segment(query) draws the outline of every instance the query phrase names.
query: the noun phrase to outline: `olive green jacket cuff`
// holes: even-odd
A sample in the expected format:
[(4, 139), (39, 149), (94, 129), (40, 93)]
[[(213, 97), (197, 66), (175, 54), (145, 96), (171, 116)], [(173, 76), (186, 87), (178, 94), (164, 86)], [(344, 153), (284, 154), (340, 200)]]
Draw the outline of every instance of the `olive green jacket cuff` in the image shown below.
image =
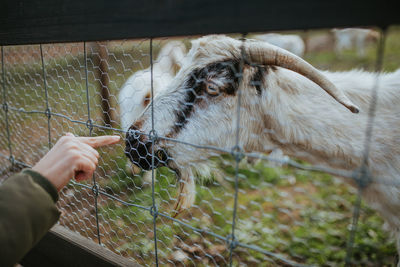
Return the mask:
[(25, 173), (31, 176), (34, 182), (35, 182), (41, 186), (52, 198), (54, 202), (57, 202), (59, 197), (57, 190), (53, 184), (47, 179), (45, 178), (40, 174), (30, 169), (25, 169), (21, 172), (24, 173)]
[(54, 186), (45, 178), (39, 174), (29, 169), (25, 169), (20, 173), (13, 175), (0, 185), (0, 266), (12, 266), (20, 260), (46, 233), (59, 219), (60, 213), (56, 207), (55, 203), (58, 198), (58, 193)]

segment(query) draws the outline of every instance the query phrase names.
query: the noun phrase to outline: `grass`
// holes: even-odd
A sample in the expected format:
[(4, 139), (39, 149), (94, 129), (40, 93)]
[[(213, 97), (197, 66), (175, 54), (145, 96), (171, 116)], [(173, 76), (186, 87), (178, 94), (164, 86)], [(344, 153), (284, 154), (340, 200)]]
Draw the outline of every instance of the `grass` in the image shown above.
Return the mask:
[[(351, 49), (345, 50), (338, 57), (334, 51), (309, 52), (305, 54), (305, 59), (320, 69), (335, 71), (343, 71), (355, 68), (363, 69), (369, 71), (375, 71), (376, 67), (377, 50), (378, 44), (376, 43), (371, 43), (367, 46), (365, 56), (361, 57), (357, 56), (355, 50)], [(383, 64), (383, 71), (387, 72), (394, 71), (399, 68), (400, 34), (399, 35), (400, 26), (393, 26), (388, 29), (385, 45)], [(320, 30), (313, 34), (321, 34)], [(325, 34), (327, 33), (323, 32), (321, 33)]]
[[(346, 256), (346, 244), (348, 237), (356, 191), (341, 180), (323, 173), (303, 171), (287, 167), (269, 167), (265, 161), (239, 170), (240, 176), (238, 206), (238, 220), (235, 234), (240, 242), (256, 245), (267, 250), (284, 255), (289, 259), (302, 263), (335, 266), (343, 264)], [(196, 228), (211, 231), (226, 237), (231, 233), (233, 198), (232, 192), (214, 182), (210, 181), (206, 184), (196, 186), (197, 200), (194, 208), (182, 214), (177, 218)], [(387, 233), (382, 230), (383, 221), (370, 209), (363, 204), (360, 221), (355, 241), (354, 256), (355, 265), (372, 266), (391, 266), (395, 260), (396, 250)], [(183, 252), (189, 257), (195, 257), (196, 253), (202, 256), (211, 255), (220, 264), (224, 265), (227, 255), (226, 246), (215, 248), (215, 239), (208, 235), (200, 235), (183, 226), (164, 219), (156, 221), (159, 244), (158, 249), (165, 252), (172, 247)], [(137, 208), (123, 206), (117, 207), (113, 201), (103, 208), (99, 212), (107, 214), (111, 220), (122, 219), (124, 225), (130, 225), (134, 221), (152, 227), (152, 218), (148, 213), (138, 212)], [(176, 190), (162, 190), (175, 183), (172, 173), (164, 168), (157, 173), (155, 190), (156, 198), (161, 212), (169, 214), (174, 200), (170, 196), (175, 196)], [(149, 236), (145, 235), (140, 239), (133, 239), (131, 245), (124, 244), (117, 249), (125, 255), (140, 254), (144, 260), (146, 254), (154, 250), (154, 243), (149, 242)], [(142, 189), (126, 196), (125, 200), (145, 206), (151, 206), (151, 188), (138, 186)], [(239, 251), (235, 254), (242, 264), (261, 264), (266, 262), (266, 258), (262, 253)], [(233, 172), (233, 159), (217, 160), (221, 169), (225, 170), (224, 174), (231, 180)], [(113, 190), (123, 188), (127, 183), (118, 179), (110, 181)], [(148, 245), (134, 250), (134, 244), (144, 243)], [(139, 263), (150, 264), (154, 259), (150, 257)], [(166, 253), (165, 263), (172, 260), (171, 254)], [(234, 182), (228, 182), (232, 188)], [(200, 260), (195, 263), (202, 266)], [(140, 183), (139, 178), (134, 184)], [(131, 213), (133, 217), (125, 216)], [(200, 246), (202, 252), (197, 251)], [(112, 215), (108, 210), (113, 210)]]
[[(253, 165), (242, 163), (239, 170), (239, 183), (238, 208), (235, 235), (240, 242), (258, 246), (297, 262), (325, 266), (343, 266), (354, 204), (357, 192), (340, 179), (323, 173), (304, 171), (288, 167), (269, 166), (267, 162), (259, 162)], [(107, 247), (144, 265), (151, 265), (154, 261), (154, 245), (153, 218), (148, 211), (135, 207), (130, 207), (102, 197), (99, 201), (99, 210), (102, 238)], [(156, 222), (160, 265), (195, 266), (228, 265), (229, 254), (225, 242), (207, 234), (202, 234), (159, 215)], [(224, 181), (204, 180), (196, 185), (197, 196), (195, 206), (179, 215), (177, 219), (195, 228), (210, 231), (224, 237), (231, 235), (234, 200), (234, 161), (228, 156), (222, 155), (212, 159), (221, 171)], [(46, 60), (50, 106), (52, 110), (81, 121), (87, 121), (86, 85), (82, 53)], [(95, 176), (101, 188), (125, 201), (148, 207), (152, 205), (152, 189), (143, 178), (143, 173), (133, 175), (126, 172), (126, 159), (123, 153), (123, 145), (101, 149), (100, 168)], [(383, 220), (363, 203), (353, 254), (353, 266), (394, 266), (396, 251), (392, 240), (382, 228)], [(9, 67), (7, 74), (7, 95), (9, 103), (18, 108), (45, 110), (45, 101), (40, 64), (17, 65)], [(34, 162), (27, 155), (36, 154), (47, 149), (47, 118), (43, 115), (24, 115), (11, 113), (10, 117), (13, 149), (18, 159)], [(126, 78), (137, 70), (148, 67), (148, 42), (118, 42), (109, 49), (109, 93), (115, 96)], [(376, 45), (371, 45), (367, 50), (366, 57), (358, 58), (353, 50), (345, 51), (339, 58), (331, 51), (306, 53), (305, 59), (318, 68), (333, 70), (347, 70), (352, 68), (375, 69)], [(159, 212), (171, 214), (176, 199), (177, 185), (174, 173), (165, 167), (156, 172), (154, 193)], [(92, 198), (74, 197), (63, 209), (78, 217), (65, 224), (78, 231), (89, 232), (87, 236), (93, 238), (95, 225)], [(392, 27), (389, 32), (385, 50), (384, 71), (393, 71), (399, 67), (400, 57), (400, 27)], [(234, 265), (276, 266), (282, 262), (273, 263), (262, 253), (237, 247), (233, 256)], [(95, 53), (89, 53), (89, 92), (92, 115), (96, 123), (102, 124), (95, 74)], [(69, 131), (79, 134), (87, 134), (88, 130), (85, 125), (78, 125), (53, 116), (51, 122), (53, 143), (61, 133)], [(0, 151), (7, 150), (6, 134), (1, 132)], [(93, 133), (97, 135), (116, 133), (97, 129)], [(116, 107), (117, 102), (114, 96), (111, 100), (111, 106)], [(3, 118), (0, 127), (5, 130)], [(311, 34), (326, 33), (320, 30)], [(64, 197), (68, 197), (67, 190)]]

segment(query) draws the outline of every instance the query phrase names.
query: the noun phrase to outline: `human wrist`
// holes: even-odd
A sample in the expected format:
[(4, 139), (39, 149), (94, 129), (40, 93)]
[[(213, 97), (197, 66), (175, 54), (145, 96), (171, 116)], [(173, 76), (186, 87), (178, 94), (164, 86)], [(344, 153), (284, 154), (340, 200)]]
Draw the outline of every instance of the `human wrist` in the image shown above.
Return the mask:
[(33, 169), (24, 169), (22, 172), (29, 175), (35, 183), (42, 187), (46, 192), (50, 195), (54, 202), (57, 202), (59, 197), (58, 193), (57, 188), (51, 181), (40, 173), (36, 171)]

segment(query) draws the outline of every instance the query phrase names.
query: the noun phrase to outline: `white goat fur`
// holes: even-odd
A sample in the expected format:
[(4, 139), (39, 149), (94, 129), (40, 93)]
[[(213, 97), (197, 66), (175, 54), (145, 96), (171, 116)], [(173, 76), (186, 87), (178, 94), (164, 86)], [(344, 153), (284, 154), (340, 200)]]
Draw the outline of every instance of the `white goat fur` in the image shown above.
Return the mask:
[(282, 35), (284, 34), (271, 33), (267, 33), (269, 34), (263, 34), (255, 35), (253, 38), (257, 40), (264, 41), (289, 51), (296, 55), (301, 57), (304, 55), (305, 49), (305, 44), (303, 40), (300, 36), (292, 34)]
[[(243, 71), (243, 79), (239, 86), (241, 93), (241, 104), (239, 142), (245, 151), (268, 153), (275, 148), (281, 149), (284, 154), (318, 164), (341, 170), (355, 170), (361, 166), (363, 158), (370, 101), (377, 74), (356, 70), (345, 72), (321, 72), (350, 98), (360, 109), (360, 114), (353, 114), (327, 94), (317, 85), (305, 77), (286, 69), (278, 67), (266, 72), (263, 82), (261, 96), (249, 82), (255, 67), (245, 65)], [(383, 73), (379, 78), (379, 92), (368, 161), (368, 167), (371, 174), (376, 180), (400, 185), (400, 69), (393, 73)], [(218, 62), (241, 57), (241, 42), (224, 36), (206, 36), (194, 42), (181, 69), (167, 89), (158, 95), (154, 101), (155, 129), (160, 136), (169, 134), (174, 126), (175, 115), (186, 91), (184, 85), (193, 70), (203, 68), (211, 63)], [(207, 103), (195, 107), (185, 126), (174, 138), (199, 145), (215, 146), (230, 149), (235, 146), (237, 99), (237, 95), (222, 95), (208, 98)], [(173, 159), (168, 166), (179, 169), (181, 173), (183, 199), (180, 207), (185, 208), (192, 206), (195, 193), (194, 178), (190, 167), (196, 168), (199, 163), (204, 164), (209, 155), (210, 150), (198, 149), (179, 143), (170, 143), (162, 139), (155, 148), (165, 147)], [(363, 195), (367, 202), (384, 217), (390, 229), (398, 233), (400, 228), (400, 186), (371, 183), (363, 190)], [(150, 110), (146, 110), (141, 117), (141, 126), (140, 130), (147, 133), (151, 130)], [(225, 84), (224, 78), (217, 78), (213, 81), (217, 84)]]
[[(121, 127), (124, 131), (128, 130), (132, 122), (136, 120), (142, 113), (149, 103), (148, 99), (151, 95), (151, 69), (149, 68), (135, 72), (124, 84), (120, 91), (118, 98), (119, 99), (121, 118)], [(173, 79), (175, 75), (175, 71), (181, 67), (187, 51), (185, 45), (179, 41), (170, 41), (161, 48), (157, 58), (153, 64), (153, 91), (155, 96), (164, 90)], [(197, 177), (209, 177), (213, 176), (218, 180), (223, 183), (220, 173), (216, 170), (215, 166), (209, 166), (206, 164), (196, 167), (195, 173)], [(152, 172), (145, 172), (142, 179), (147, 183), (151, 182), (152, 176)], [(126, 168), (129, 172), (133, 171), (133, 166), (128, 162)]]
[[(118, 96), (120, 108), (121, 120), (121, 128), (126, 131), (128, 129), (132, 122), (136, 120), (147, 106), (151, 95), (151, 71), (149, 66), (149, 68), (135, 72), (124, 84), (121, 89)], [(163, 90), (171, 82), (175, 75), (175, 70), (182, 65), (182, 61), (186, 53), (186, 47), (181, 41), (171, 41), (164, 45), (161, 49), (157, 58), (153, 64), (153, 89), (154, 95), (156, 95)]]

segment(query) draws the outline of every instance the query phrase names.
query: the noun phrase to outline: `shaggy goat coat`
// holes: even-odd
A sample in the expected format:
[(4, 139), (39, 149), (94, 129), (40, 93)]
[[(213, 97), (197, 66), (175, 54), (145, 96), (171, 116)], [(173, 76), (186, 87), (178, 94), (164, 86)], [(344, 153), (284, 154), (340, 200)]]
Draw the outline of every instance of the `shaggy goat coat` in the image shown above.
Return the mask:
[[(205, 146), (217, 146), (229, 150), (236, 145), (236, 119), (239, 90), (241, 95), (239, 143), (246, 152), (268, 153), (277, 148), (287, 155), (340, 170), (353, 171), (361, 168), (365, 150), (367, 124), (372, 92), (377, 78), (377, 74), (358, 70), (343, 72), (320, 72), (361, 109), (358, 114), (352, 113), (324, 91), (317, 84), (303, 76), (285, 68), (267, 65), (245, 63), (243, 67), (243, 77), (237, 80), (230, 72), (238, 70), (237, 66), (242, 54), (243, 42), (222, 36), (208, 36), (195, 41), (181, 69), (168, 88), (154, 99), (154, 125), (158, 135), (175, 138), (184, 142)], [(400, 71), (385, 73), (379, 76), (377, 104), (371, 139), (369, 143), (369, 156), (367, 162), (367, 168), (374, 180), (362, 191), (366, 201), (384, 217), (389, 227), (397, 233), (400, 227)], [(166, 149), (171, 159), (167, 165), (181, 173), (181, 195), (179, 199), (178, 209), (190, 207), (194, 200), (195, 190), (193, 173), (191, 169), (205, 163), (210, 154), (210, 150), (196, 149), (182, 143), (171, 143), (166, 140), (161, 140), (154, 146), (154, 150)], [(147, 133), (151, 130), (151, 112), (148, 108), (134, 125), (141, 131)], [(219, 91), (219, 95), (210, 95), (209, 84), (212, 84), (211, 91)], [(258, 42), (249, 40), (244, 45), (250, 47)], [(195, 90), (195, 99), (190, 98)], [(256, 52), (263, 56), (261, 50)], [(193, 84), (199, 87), (190, 88)]]

